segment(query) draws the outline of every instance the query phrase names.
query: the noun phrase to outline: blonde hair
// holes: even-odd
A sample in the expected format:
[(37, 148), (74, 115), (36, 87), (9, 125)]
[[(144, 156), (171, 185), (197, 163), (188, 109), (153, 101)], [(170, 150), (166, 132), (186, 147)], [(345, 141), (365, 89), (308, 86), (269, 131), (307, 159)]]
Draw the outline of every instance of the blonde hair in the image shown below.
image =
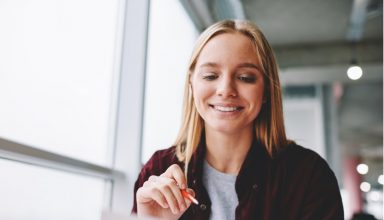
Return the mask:
[(241, 33), (248, 37), (253, 43), (258, 53), (260, 65), (263, 72), (265, 85), (264, 98), (266, 101), (263, 105), (259, 114), (255, 120), (254, 124), (255, 136), (257, 142), (265, 146), (271, 158), (279, 148), (282, 148), (291, 142), (286, 137), (284, 125), (282, 103), (280, 81), (279, 81), (277, 64), (272, 49), (264, 36), (258, 27), (254, 24), (245, 20), (225, 20), (214, 24), (208, 28), (201, 34), (196, 43), (190, 60), (187, 77), (185, 82), (183, 110), (182, 124), (175, 142), (176, 150), (176, 154), (179, 160), (185, 164), (184, 168), (185, 174), (187, 177), (188, 166), (194, 152), (195, 152), (200, 141), (204, 125), (203, 120), (197, 111), (194, 102), (190, 84), (190, 77), (193, 72), (200, 53), (209, 40), (220, 34), (227, 33)]

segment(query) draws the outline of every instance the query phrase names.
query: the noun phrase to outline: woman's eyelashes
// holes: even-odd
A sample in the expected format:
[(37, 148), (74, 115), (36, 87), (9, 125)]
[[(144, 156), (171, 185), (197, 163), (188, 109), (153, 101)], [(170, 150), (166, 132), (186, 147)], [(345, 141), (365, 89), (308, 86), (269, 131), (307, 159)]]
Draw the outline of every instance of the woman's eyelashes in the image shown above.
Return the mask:
[(208, 80), (206, 81), (211, 81), (216, 79), (217, 78), (218, 78), (217, 74), (213, 73), (206, 73), (208, 74), (203, 74), (203, 79)]
[[(256, 76), (255, 76), (252, 74), (239, 74), (234, 76), (234, 79), (240, 80), (241, 82), (250, 83), (254, 83), (256, 80)], [(213, 73), (206, 73), (201, 75), (204, 80), (210, 81), (217, 80), (215, 79), (219, 78), (219, 74)]]
[(256, 77), (251, 75), (239, 75), (237, 78), (242, 81), (246, 83), (254, 83), (256, 81)]

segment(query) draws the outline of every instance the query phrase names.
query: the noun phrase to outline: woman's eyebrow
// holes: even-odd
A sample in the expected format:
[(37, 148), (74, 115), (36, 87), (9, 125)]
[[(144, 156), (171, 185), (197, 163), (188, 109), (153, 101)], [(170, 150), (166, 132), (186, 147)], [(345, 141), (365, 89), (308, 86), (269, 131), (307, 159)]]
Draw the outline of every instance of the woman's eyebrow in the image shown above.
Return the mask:
[(202, 64), (198, 67), (200, 68), (205, 67), (216, 67), (220, 66), (216, 63), (212, 62), (207, 62)]
[[(237, 68), (251, 68), (261, 71), (261, 68), (257, 65), (253, 63), (247, 62), (245, 63), (239, 63), (241, 64), (237, 65)], [(221, 66), (217, 63), (213, 62), (208, 62), (204, 63), (200, 65), (199, 64), (199, 68), (210, 67), (219, 67)]]
[(258, 70), (261, 71), (261, 68), (257, 65), (253, 63), (242, 63), (240, 64), (236, 67), (241, 68), (253, 68)]

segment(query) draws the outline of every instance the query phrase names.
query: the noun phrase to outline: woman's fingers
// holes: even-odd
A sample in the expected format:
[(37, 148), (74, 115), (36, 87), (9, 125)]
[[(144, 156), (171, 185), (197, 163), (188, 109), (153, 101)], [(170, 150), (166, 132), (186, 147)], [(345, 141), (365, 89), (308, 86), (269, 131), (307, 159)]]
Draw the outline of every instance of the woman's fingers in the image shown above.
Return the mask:
[(154, 200), (163, 208), (169, 208), (168, 203), (165, 197), (164, 196), (160, 191), (155, 189), (156, 188), (152, 188), (151, 192), (150, 190), (151, 198)]
[(161, 192), (155, 188), (152, 188), (142, 187), (137, 190), (137, 199), (136, 197), (137, 203), (146, 203), (154, 201), (163, 208), (168, 208), (168, 204), (167, 201)]
[(147, 202), (151, 200), (155, 200), (160, 206), (164, 208), (168, 207), (171, 209), (172, 213), (177, 214), (186, 210), (187, 208), (187, 204), (184, 198), (181, 193), (178, 181), (182, 183), (185, 182), (185, 178), (180, 167), (176, 165), (172, 165), (172, 166), (168, 168), (166, 172), (160, 176), (151, 176), (144, 184), (142, 188), (147, 189), (143, 191), (145, 192), (139, 192), (139, 196), (141, 194), (142, 199), (140, 200), (143, 202)]
[(179, 187), (176, 183), (175, 180), (167, 178), (165, 178), (165, 177), (160, 180), (165, 182), (163, 184), (170, 188), (172, 194), (170, 195), (176, 200), (172, 200), (175, 201), (177, 203), (177, 207), (179, 211), (184, 211), (186, 208), (186, 204)]
[(162, 207), (164, 208), (168, 208), (169, 207), (166, 199), (162, 193), (157, 189), (154, 186), (153, 188), (153, 183), (149, 181), (145, 181), (143, 187), (140, 187), (137, 192), (137, 202), (140, 203), (147, 203), (153, 201), (153, 200)]
[(170, 166), (161, 176), (167, 177), (175, 180), (177, 184), (181, 189), (185, 189), (186, 187), (186, 180), (183, 172), (181, 168), (176, 164), (174, 164)]
[(165, 177), (172, 180), (173, 182), (174, 183), (170, 182), (171, 188), (176, 199), (178, 203), (179, 209), (179, 210), (184, 211), (187, 207), (187, 205), (180, 191), (180, 189), (185, 189), (186, 187), (186, 180), (183, 172), (181, 168), (176, 164), (172, 164), (161, 176), (161, 177)]
[(189, 188), (187, 188), (186, 191), (191, 195), (194, 197), (195, 197), (195, 193), (193, 189)]

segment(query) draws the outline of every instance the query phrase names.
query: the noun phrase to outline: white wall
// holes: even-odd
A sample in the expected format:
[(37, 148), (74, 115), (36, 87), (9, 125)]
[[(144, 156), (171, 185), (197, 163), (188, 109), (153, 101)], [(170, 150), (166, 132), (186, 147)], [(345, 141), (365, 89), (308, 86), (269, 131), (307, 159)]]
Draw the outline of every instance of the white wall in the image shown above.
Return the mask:
[(324, 158), (326, 158), (324, 132), (324, 127), (322, 105), (320, 98), (284, 98), (283, 101), (284, 113), (284, 117), (287, 136), (290, 139), (294, 140), (298, 144), (302, 146), (313, 150), (320, 154)]

